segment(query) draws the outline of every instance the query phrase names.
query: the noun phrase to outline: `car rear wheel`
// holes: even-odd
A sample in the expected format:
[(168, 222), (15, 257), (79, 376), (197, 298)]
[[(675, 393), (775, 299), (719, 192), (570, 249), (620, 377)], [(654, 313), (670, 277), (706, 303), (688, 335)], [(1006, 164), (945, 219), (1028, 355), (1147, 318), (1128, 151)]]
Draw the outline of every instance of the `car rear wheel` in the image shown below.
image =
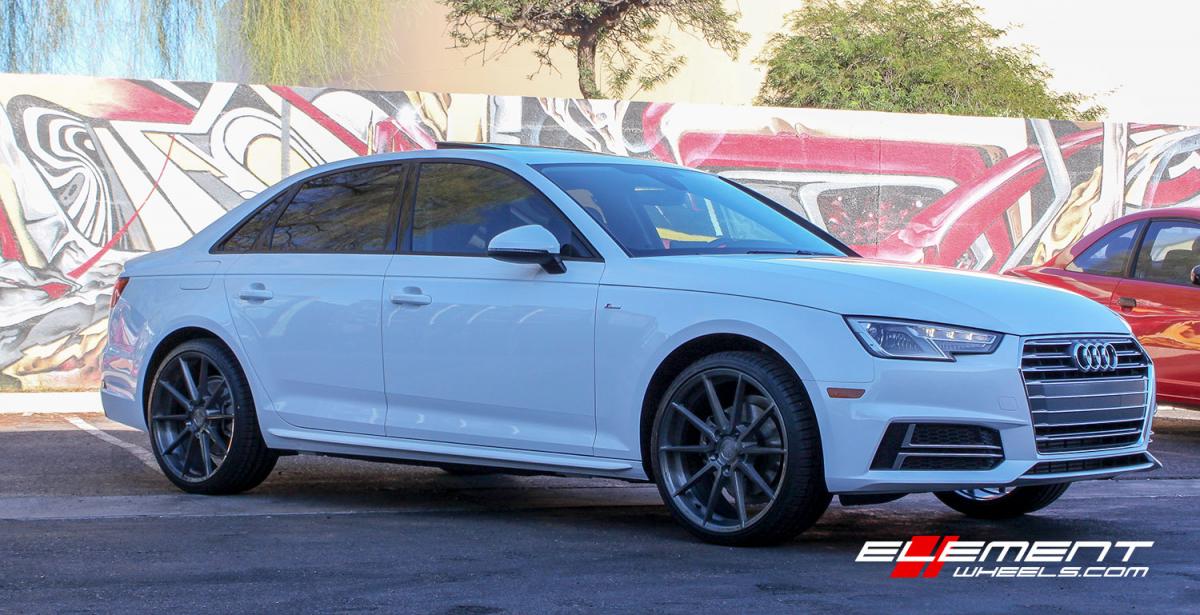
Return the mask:
[(679, 523), (705, 541), (729, 545), (763, 545), (787, 541), (816, 522), (832, 499), (825, 487), (819, 435), (814, 416), (800, 382), (783, 361), (762, 354), (747, 352), (723, 352), (701, 359), (682, 372), (667, 390), (660, 403), (651, 435), (652, 470), (662, 497)]
[(212, 340), (200, 339), (186, 342), (171, 351), (160, 364), (151, 383), (147, 416), (153, 452), (166, 477), (185, 492), (205, 494), (231, 494), (251, 489), (264, 481), (275, 465), (278, 455), (266, 447), (260, 433), (253, 401), (246, 378), (229, 349)]
[(967, 516), (985, 519), (998, 519), (1013, 518), (1042, 509), (1056, 501), (1067, 489), (1071, 483), (1053, 484), (1010, 488), (1002, 487), (980, 488), (935, 493), (936, 497), (949, 507)]

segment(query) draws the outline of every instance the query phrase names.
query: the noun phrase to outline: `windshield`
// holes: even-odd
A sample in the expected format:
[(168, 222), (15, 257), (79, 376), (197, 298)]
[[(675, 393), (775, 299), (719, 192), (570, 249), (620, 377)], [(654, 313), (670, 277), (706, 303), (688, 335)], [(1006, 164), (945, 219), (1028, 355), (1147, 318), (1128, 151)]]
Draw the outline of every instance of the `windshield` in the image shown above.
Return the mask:
[(627, 252), (634, 256), (649, 256), (687, 254), (743, 254), (768, 253), (843, 256), (845, 252), (806, 227), (798, 220), (713, 175), (692, 170), (632, 164), (588, 164), (541, 164), (534, 167), (568, 194), (611, 234)]

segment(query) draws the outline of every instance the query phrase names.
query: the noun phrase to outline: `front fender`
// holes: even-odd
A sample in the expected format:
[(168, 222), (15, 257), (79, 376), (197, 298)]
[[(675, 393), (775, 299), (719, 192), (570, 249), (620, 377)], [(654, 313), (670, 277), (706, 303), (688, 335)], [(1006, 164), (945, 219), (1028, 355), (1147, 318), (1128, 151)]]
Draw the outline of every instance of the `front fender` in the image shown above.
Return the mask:
[(644, 396), (658, 367), (675, 350), (693, 339), (712, 334), (733, 334), (751, 338), (773, 349), (788, 363), (804, 383), (813, 402), (819, 426), (823, 424), (825, 402), (817, 386), (867, 384), (875, 379), (875, 364), (850, 331), (841, 316), (827, 312), (774, 301), (698, 292), (621, 286), (600, 288), (596, 352), (597, 437), (594, 446), (596, 456), (641, 460), (641, 414)]

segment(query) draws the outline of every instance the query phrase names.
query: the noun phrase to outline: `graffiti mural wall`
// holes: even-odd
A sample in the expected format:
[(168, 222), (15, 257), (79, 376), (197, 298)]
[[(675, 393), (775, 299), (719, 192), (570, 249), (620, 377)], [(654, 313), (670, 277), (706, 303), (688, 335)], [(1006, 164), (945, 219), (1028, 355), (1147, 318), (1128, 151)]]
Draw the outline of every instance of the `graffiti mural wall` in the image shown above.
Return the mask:
[(1043, 260), (1090, 230), (1132, 210), (1195, 202), (1200, 194), (1200, 129), (1186, 126), (907, 115), (862, 112), (304, 88), (238, 84), (101, 79), (45, 75), (0, 75), (0, 391), (95, 388), (98, 353), (104, 342), (110, 287), (125, 261), (141, 253), (177, 245), (234, 206), (290, 174), (325, 162), (374, 153), (429, 148), (442, 140), (510, 142), (576, 148), (675, 162), (737, 179), (779, 200), (869, 256), (998, 272), (1023, 263)]

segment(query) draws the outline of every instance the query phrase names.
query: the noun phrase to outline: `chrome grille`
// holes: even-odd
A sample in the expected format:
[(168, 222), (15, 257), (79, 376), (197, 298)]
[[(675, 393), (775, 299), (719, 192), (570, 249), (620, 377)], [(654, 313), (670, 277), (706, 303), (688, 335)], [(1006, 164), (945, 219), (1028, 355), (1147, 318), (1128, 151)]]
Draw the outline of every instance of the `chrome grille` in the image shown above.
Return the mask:
[[(1038, 451), (1042, 453), (1076, 452), (1117, 448), (1138, 443), (1145, 429), (1149, 398), (1149, 361), (1139, 344), (1131, 338), (1091, 337), (1032, 338), (1024, 343), (1021, 367), (1030, 407)], [(1112, 343), (1117, 350), (1117, 363), (1112, 371), (1086, 372), (1077, 367), (1073, 353), (1076, 343)]]

